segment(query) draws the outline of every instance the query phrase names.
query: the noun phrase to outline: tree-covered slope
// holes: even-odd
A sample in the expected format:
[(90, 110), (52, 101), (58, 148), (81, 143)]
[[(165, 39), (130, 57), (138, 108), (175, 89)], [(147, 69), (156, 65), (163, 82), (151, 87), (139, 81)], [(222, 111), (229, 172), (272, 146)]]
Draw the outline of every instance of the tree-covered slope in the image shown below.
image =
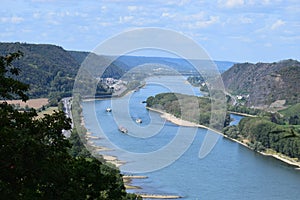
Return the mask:
[(72, 88), (73, 80), (75, 76), (78, 69), (78, 64), (76, 60), (66, 51), (62, 48), (54, 45), (33, 44), (17, 43), (0, 43), (0, 55), (5, 55), (10, 52), (22, 51), (23, 55), (19, 60), (13, 63), (15, 66), (20, 68), (22, 72), (18, 79), (23, 82), (30, 84), (29, 96), (34, 97), (47, 97), (52, 92), (69, 92)]
[[(22, 51), (23, 55), (20, 59), (13, 62), (14, 66), (19, 67), (22, 72), (19, 77), (14, 77), (25, 83), (30, 84), (30, 89), (27, 94), (32, 98), (41, 97), (49, 97), (55, 101), (61, 97), (66, 96), (70, 96), (73, 88), (74, 81), (81, 64), (85, 59), (88, 56), (92, 57), (93, 65), (91, 65), (93, 74), (96, 77), (102, 74), (104, 75), (101, 77), (110, 77), (119, 78), (126, 72), (120, 68), (124, 65), (119, 60), (117, 63), (111, 62), (111, 58), (107, 56), (100, 56), (95, 54), (91, 54), (87, 52), (66, 51), (61, 47), (53, 45), (45, 44), (8, 43), (0, 43), (0, 56), (4, 56), (10, 52)], [(102, 72), (103, 67), (107, 71)]]
[(255, 117), (247, 117), (241, 120), (237, 126), (231, 126), (224, 129), (224, 134), (231, 138), (236, 139), (242, 141), (255, 150), (259, 151), (263, 151), (267, 149), (271, 149), (275, 151), (283, 154), (292, 158), (300, 159), (300, 131), (299, 126), (290, 124), (283, 119), (279, 119), (274, 115), (270, 115), (269, 117), (265, 116)]
[[(5, 102), (0, 102), (0, 189), (1, 199), (19, 200), (22, 199), (65, 199), (97, 199), (118, 200), (141, 199), (135, 195), (126, 193), (124, 185), (120, 171), (93, 157), (84, 157), (80, 155), (69, 154), (70, 147), (75, 145), (73, 140), (67, 140), (62, 133), (62, 129), (67, 130), (71, 128), (71, 120), (66, 118), (65, 113), (61, 111), (36, 119), (37, 114), (34, 108), (28, 111), (20, 112)], [(25, 93), (28, 89), (27, 85), (11, 77), (12, 74), (16, 76), (21, 73), (18, 68), (11, 65), (13, 60), (19, 57), (21, 53), (15, 53), (4, 56), (0, 56), (0, 97), (10, 99), (16, 95), (24, 101), (28, 99)], [(73, 135), (77, 131), (73, 131)]]
[(250, 63), (236, 64), (228, 70), (222, 74), (224, 84), (228, 91), (234, 94), (239, 95), (249, 95), (246, 100), (248, 106), (263, 106), (270, 105), (277, 100), (285, 100), (286, 104), (292, 104), (300, 102), (300, 82), (299, 84), (300, 76), (300, 62), (291, 59), (278, 62), (270, 63), (260, 63), (254, 64)]
[(212, 119), (212, 103), (210, 98), (204, 97), (199, 97), (188, 95), (181, 94), (177, 93), (161, 93), (154, 96), (148, 97), (146, 101), (148, 107), (160, 110), (173, 115), (178, 118), (213, 128), (220, 130), (225, 126), (229, 125), (230, 119), (229, 115), (223, 116), (223, 107), (219, 104), (215, 102), (215, 105), (220, 105), (214, 107), (213, 114), (218, 117)]

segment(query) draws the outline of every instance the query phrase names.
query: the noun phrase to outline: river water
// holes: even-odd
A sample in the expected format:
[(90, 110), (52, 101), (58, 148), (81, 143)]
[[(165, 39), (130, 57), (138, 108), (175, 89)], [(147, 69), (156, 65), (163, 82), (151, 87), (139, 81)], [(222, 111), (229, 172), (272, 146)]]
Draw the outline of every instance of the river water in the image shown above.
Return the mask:
[[(142, 189), (128, 190), (128, 192), (177, 195), (181, 196), (185, 199), (229, 199), (260, 199), (281, 200), (286, 199), (293, 200), (300, 199), (300, 171), (272, 158), (263, 156), (220, 136), (213, 150), (205, 157), (201, 159), (197, 155), (207, 133), (206, 129), (181, 127), (164, 120), (156, 113), (147, 110), (142, 102), (148, 97), (158, 93), (172, 91), (184, 93), (188, 93), (184, 81), (172, 82), (173, 78), (162, 78), (172, 86), (149, 81), (145, 87), (122, 98), (114, 99), (83, 102), (83, 112), (86, 128), (95, 136), (99, 136), (104, 139), (94, 141), (94, 145), (110, 147), (114, 151), (106, 151), (100, 153), (115, 156), (127, 163), (119, 168), (125, 173), (129, 173), (130, 169), (138, 169), (139, 173), (135, 175), (146, 175), (148, 179), (133, 179), (132, 184), (142, 187)], [(159, 154), (141, 161), (142, 157), (129, 155), (128, 152), (135, 154), (146, 154), (169, 147), (170, 141), (175, 140), (179, 131), (186, 132), (192, 140), (181, 139), (181, 143), (174, 150)], [(128, 128), (129, 134), (122, 134), (118, 129), (119, 125)], [(241, 116), (231, 115), (236, 120), (231, 123), (236, 125), (241, 118)], [(199, 91), (192, 87), (191, 91), (196, 95), (201, 96)], [(134, 123), (136, 118), (142, 118), (143, 124)], [(106, 107), (111, 107), (114, 111), (110, 113), (105, 112)], [(178, 156), (176, 149), (183, 150), (182, 155)], [(189, 131), (196, 134), (189, 135)], [(145, 169), (140, 165), (146, 165)]]

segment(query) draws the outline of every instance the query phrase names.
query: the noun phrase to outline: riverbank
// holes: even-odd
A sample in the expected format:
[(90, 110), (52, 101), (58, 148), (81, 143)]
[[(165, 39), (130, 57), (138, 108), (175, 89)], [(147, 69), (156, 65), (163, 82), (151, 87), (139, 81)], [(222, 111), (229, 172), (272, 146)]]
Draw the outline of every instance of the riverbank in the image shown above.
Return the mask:
[(231, 111), (228, 111), (229, 113), (238, 115), (248, 117), (256, 117), (258, 116), (254, 115), (243, 113)]
[(148, 194), (137, 194), (143, 198), (152, 199), (178, 199), (182, 198), (181, 196), (173, 195), (164, 195)]
[(146, 109), (147, 109), (154, 112), (160, 113), (162, 118), (166, 119), (166, 120), (171, 122), (179, 126), (192, 127), (202, 128), (205, 129), (213, 131), (223, 136), (225, 135), (219, 131), (206, 126), (202, 125), (192, 122), (178, 118), (171, 114), (165, 112), (161, 110), (152, 108), (150, 107), (146, 107)]
[[(84, 135), (85, 140), (89, 150), (92, 151), (94, 155), (100, 155), (104, 159), (106, 163), (109, 163), (113, 165), (118, 168), (119, 168), (127, 162), (119, 160), (116, 156), (106, 155), (105, 151), (111, 151), (113, 150), (102, 146), (95, 145), (95, 141), (99, 140), (103, 139), (102, 138), (88, 131), (86, 131)], [(146, 199), (176, 199), (183, 198), (180, 196), (166, 193), (164, 194), (154, 194), (144, 193), (143, 188), (137, 185), (133, 185), (132, 183), (133, 179), (145, 179), (149, 178), (145, 176), (127, 175), (123, 175), (123, 182), (126, 189), (127, 190), (133, 190), (138, 192), (133, 192), (136, 194)], [(83, 115), (81, 115), (80, 118), (81, 120), (80, 125), (84, 127), (85, 127), (85, 124)], [(129, 91), (123, 96), (129, 95), (136, 91)], [(100, 100), (98, 99), (90, 99), (86, 100), (83, 101), (91, 101)]]
[[(207, 129), (215, 132), (220, 135), (221, 135), (225, 138), (244, 146), (245, 147), (253, 151), (248, 145), (246, 141), (245, 142), (234, 139), (229, 137), (225, 135), (221, 132), (210, 128), (206, 126), (198, 124), (181, 119), (178, 118), (171, 114), (164, 112), (164, 111), (148, 107), (146, 107), (148, 110), (162, 114), (161, 115), (161, 117), (179, 126), (194, 127)], [(269, 156), (281, 161), (291, 166), (295, 167), (295, 169), (299, 169), (300, 167), (300, 162), (292, 161), (292, 158), (290, 158), (286, 156), (283, 157), (282, 155), (278, 154), (264, 152), (256, 151), (262, 155), (267, 156)], [(235, 112), (231, 113), (234, 114), (239, 115), (239, 114)], [(248, 116), (248, 114), (244, 114), (243, 116)], [(250, 115), (251, 117), (255, 117), (254, 115)]]
[[(86, 141), (86, 145), (88, 145), (88, 150), (89, 148), (92, 152), (93, 150), (93, 154), (96, 153), (101, 155), (105, 161), (106, 162), (114, 165), (118, 168), (122, 165), (126, 163), (125, 161), (118, 160), (117, 157), (103, 154), (103, 152), (107, 151), (111, 151), (113, 150), (102, 146), (95, 145), (94, 142), (96, 140), (100, 140), (101, 138), (97, 136), (93, 136), (91, 132), (86, 132), (85, 136), (84, 136)], [(83, 115), (81, 118), (81, 125), (85, 127), (85, 123), (84, 122)]]

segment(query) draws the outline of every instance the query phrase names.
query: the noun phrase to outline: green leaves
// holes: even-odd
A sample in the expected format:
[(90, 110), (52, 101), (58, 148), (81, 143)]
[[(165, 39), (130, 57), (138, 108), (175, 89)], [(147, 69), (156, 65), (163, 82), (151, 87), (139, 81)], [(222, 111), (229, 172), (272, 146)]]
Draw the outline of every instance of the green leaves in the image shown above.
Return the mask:
[(29, 89), (29, 85), (23, 83), (11, 77), (14, 75), (19, 75), (20, 69), (16, 67), (13, 66), (12, 63), (15, 59), (19, 59), (23, 54), (19, 51), (18, 52), (9, 54), (6, 56), (0, 56), (0, 97), (4, 98), (5, 99), (12, 99), (16, 97), (19, 97), (24, 101), (28, 100), (28, 96), (24, 93)]
[(236, 133), (240, 134), (244, 138), (248, 139), (251, 142), (250, 145), (254, 150), (262, 150), (265, 148), (270, 148), (276, 151), (291, 157), (300, 159), (300, 142), (299, 131), (295, 130), (291, 127), (284, 125), (277, 124), (270, 121), (269, 117), (256, 117), (254, 118), (248, 117), (241, 120), (238, 126), (235, 130), (231, 129), (225, 129), (225, 134), (231, 137), (235, 138)]
[[(71, 128), (71, 120), (66, 118), (62, 111), (52, 114), (40, 119), (34, 119), (37, 115), (35, 110), (20, 112), (16, 110), (5, 102), (0, 104), (0, 193), (2, 199), (85, 199), (105, 199), (114, 200), (125, 199), (136, 199), (136, 195), (128, 195), (125, 190), (119, 170), (109, 167), (105, 164), (94, 158), (74, 157), (68, 154), (71, 144), (62, 134), (63, 129), (67, 130)], [(10, 73), (16, 75), (19, 73), (18, 69), (11, 66), (12, 61), (21, 55), (19, 52), (5, 57), (0, 57), (0, 97), (5, 98), (11, 98), (17, 94), (24, 100), (28, 99), (24, 92), (28, 89), (28, 86), (6, 75)]]

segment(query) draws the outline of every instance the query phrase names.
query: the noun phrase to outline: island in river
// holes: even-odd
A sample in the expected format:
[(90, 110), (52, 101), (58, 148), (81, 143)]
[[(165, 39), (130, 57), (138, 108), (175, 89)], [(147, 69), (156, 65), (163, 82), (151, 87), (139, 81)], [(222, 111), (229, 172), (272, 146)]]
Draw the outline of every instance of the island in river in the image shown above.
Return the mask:
[[(238, 125), (228, 126), (230, 121), (230, 116), (228, 119), (228, 112), (226, 116), (223, 130), (212, 129), (216, 132), (247, 147), (264, 155), (272, 156), (298, 168), (300, 167), (300, 132), (299, 125), (288, 124), (285, 120), (287, 116), (276, 113), (263, 112), (258, 116), (248, 116), (241, 120)], [(189, 101), (192, 97), (188, 95), (169, 93), (162, 93), (153, 97), (153, 95), (146, 100), (148, 109), (161, 113), (164, 118), (176, 124), (183, 126), (189, 126), (209, 128), (210, 106), (210, 101), (208, 97), (198, 97), (200, 110), (201, 114), (193, 112), (192, 108), (189, 108)], [(189, 113), (188, 117), (181, 115), (182, 110)], [(184, 99), (184, 103), (178, 103)]]

